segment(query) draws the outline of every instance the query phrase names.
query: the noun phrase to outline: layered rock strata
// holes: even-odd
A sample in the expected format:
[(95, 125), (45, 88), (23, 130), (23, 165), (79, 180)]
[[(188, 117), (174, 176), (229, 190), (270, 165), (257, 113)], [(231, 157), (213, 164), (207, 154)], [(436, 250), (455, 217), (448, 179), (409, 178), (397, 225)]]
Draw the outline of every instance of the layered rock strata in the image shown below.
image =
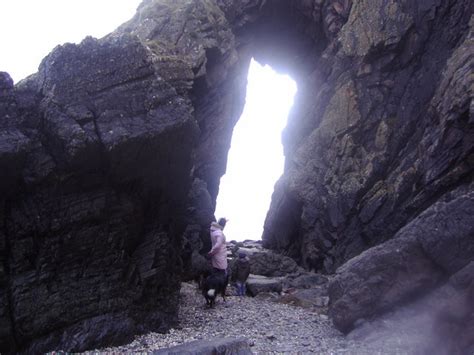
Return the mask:
[(155, 58), (147, 47), (134, 37), (124, 35), (100, 40), (86, 39), (79, 45), (66, 45), (55, 49), (42, 63), (37, 74), (14, 87), (6, 74), (2, 74), (2, 133), (0, 140), (2, 166), (0, 248), (1, 262), (1, 326), (0, 347), (2, 351), (25, 350), (38, 353), (52, 349), (83, 350), (106, 343), (126, 341), (134, 334), (150, 329), (166, 329), (176, 321), (179, 285), (179, 235), (184, 231), (184, 205), (189, 184), (192, 148), (198, 133), (189, 98), (181, 93), (165, 76), (173, 73), (157, 66)]
[(289, 253), (307, 267), (331, 272), (346, 261), (366, 249), (392, 238), (396, 232), (450, 191), (472, 180), (473, 173), (472, 38), (472, 4), (460, 1), (414, 3), (386, 1), (361, 1), (353, 5), (347, 21), (316, 63), (314, 72), (304, 83), (300, 83), (295, 105), (284, 134), (286, 169), (275, 190), (263, 237), (265, 246)]

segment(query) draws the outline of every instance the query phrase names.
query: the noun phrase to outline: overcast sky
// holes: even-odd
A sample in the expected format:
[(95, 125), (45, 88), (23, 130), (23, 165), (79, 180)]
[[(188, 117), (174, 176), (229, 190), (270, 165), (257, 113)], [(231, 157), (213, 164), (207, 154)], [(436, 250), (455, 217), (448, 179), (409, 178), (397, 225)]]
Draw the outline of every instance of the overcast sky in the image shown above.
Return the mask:
[(289, 110), (293, 103), (293, 98), (296, 92), (296, 83), (287, 76), (278, 74), (268, 66), (263, 67), (259, 63), (252, 61), (249, 72), (246, 102), (243, 114), (234, 129), (231, 146), (229, 153), (226, 173), (221, 180), (219, 194), (217, 200), (216, 217), (227, 217), (229, 221), (225, 229), (225, 234), (228, 240), (260, 239), (263, 231), (263, 225), (270, 203), (274, 185), (283, 172), (284, 160), (281, 139), (281, 133), (286, 124)]
[(0, 44), (1, 48), (0, 61), (0, 71), (7, 71), (16, 82), (37, 71), (40, 61), (57, 45), (67, 42), (78, 43), (85, 37), (89, 35), (99, 38), (111, 32), (124, 22), (130, 19), (134, 14), (141, 0), (0, 0)]
[[(289, 77), (276, 74), (271, 68), (261, 66), (253, 61), (250, 70), (246, 104), (243, 115), (234, 130), (226, 174), (222, 179), (217, 204), (216, 217), (226, 216), (229, 220), (225, 233), (228, 240), (258, 239), (262, 235), (265, 216), (269, 206), (274, 184), (283, 171), (283, 149), (281, 145), (281, 135), (297, 87)], [(133, 16), (141, 0), (0, 0), (0, 49), (0, 71), (7, 71), (16, 82), (36, 72), (41, 61), (55, 46), (68, 42), (78, 43), (85, 37), (89, 35), (99, 38), (111, 32)]]

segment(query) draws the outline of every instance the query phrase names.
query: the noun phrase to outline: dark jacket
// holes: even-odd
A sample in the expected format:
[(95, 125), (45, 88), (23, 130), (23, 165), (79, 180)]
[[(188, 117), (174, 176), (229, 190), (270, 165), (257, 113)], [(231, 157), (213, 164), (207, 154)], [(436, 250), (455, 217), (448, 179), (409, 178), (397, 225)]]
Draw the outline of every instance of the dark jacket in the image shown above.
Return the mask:
[(235, 262), (233, 270), (233, 279), (238, 282), (245, 282), (247, 279), (250, 273), (250, 265), (249, 260), (246, 256), (245, 258), (238, 258)]

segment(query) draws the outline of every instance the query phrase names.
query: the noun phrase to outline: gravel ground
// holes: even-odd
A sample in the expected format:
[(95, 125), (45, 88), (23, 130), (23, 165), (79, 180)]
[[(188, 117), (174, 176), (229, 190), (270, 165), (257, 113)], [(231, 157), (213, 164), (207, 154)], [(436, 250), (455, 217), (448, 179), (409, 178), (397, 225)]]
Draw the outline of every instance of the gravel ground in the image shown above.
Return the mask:
[(179, 329), (171, 329), (167, 334), (151, 333), (138, 337), (131, 343), (120, 347), (100, 349), (106, 352), (148, 352), (154, 350), (173, 346), (200, 339), (209, 339), (215, 337), (245, 337), (251, 346), (252, 351), (256, 353), (303, 354), (366, 354), (375, 352), (364, 350), (357, 342), (348, 340), (334, 328), (326, 315), (317, 313), (317, 311), (275, 302), (261, 297), (248, 297), (228, 296), (224, 303), (220, 295), (214, 309), (209, 309), (205, 304), (205, 300), (194, 284), (184, 283), (181, 290), (181, 305), (179, 314), (180, 324)]

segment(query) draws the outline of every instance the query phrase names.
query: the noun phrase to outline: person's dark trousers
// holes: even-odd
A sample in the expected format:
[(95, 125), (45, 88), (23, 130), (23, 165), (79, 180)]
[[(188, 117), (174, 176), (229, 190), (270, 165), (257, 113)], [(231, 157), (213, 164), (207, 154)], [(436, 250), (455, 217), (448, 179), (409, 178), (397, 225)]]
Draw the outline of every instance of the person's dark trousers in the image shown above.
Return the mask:
[(220, 269), (216, 268), (213, 268), (213, 274), (218, 275), (228, 276), (227, 275), (227, 270)]

